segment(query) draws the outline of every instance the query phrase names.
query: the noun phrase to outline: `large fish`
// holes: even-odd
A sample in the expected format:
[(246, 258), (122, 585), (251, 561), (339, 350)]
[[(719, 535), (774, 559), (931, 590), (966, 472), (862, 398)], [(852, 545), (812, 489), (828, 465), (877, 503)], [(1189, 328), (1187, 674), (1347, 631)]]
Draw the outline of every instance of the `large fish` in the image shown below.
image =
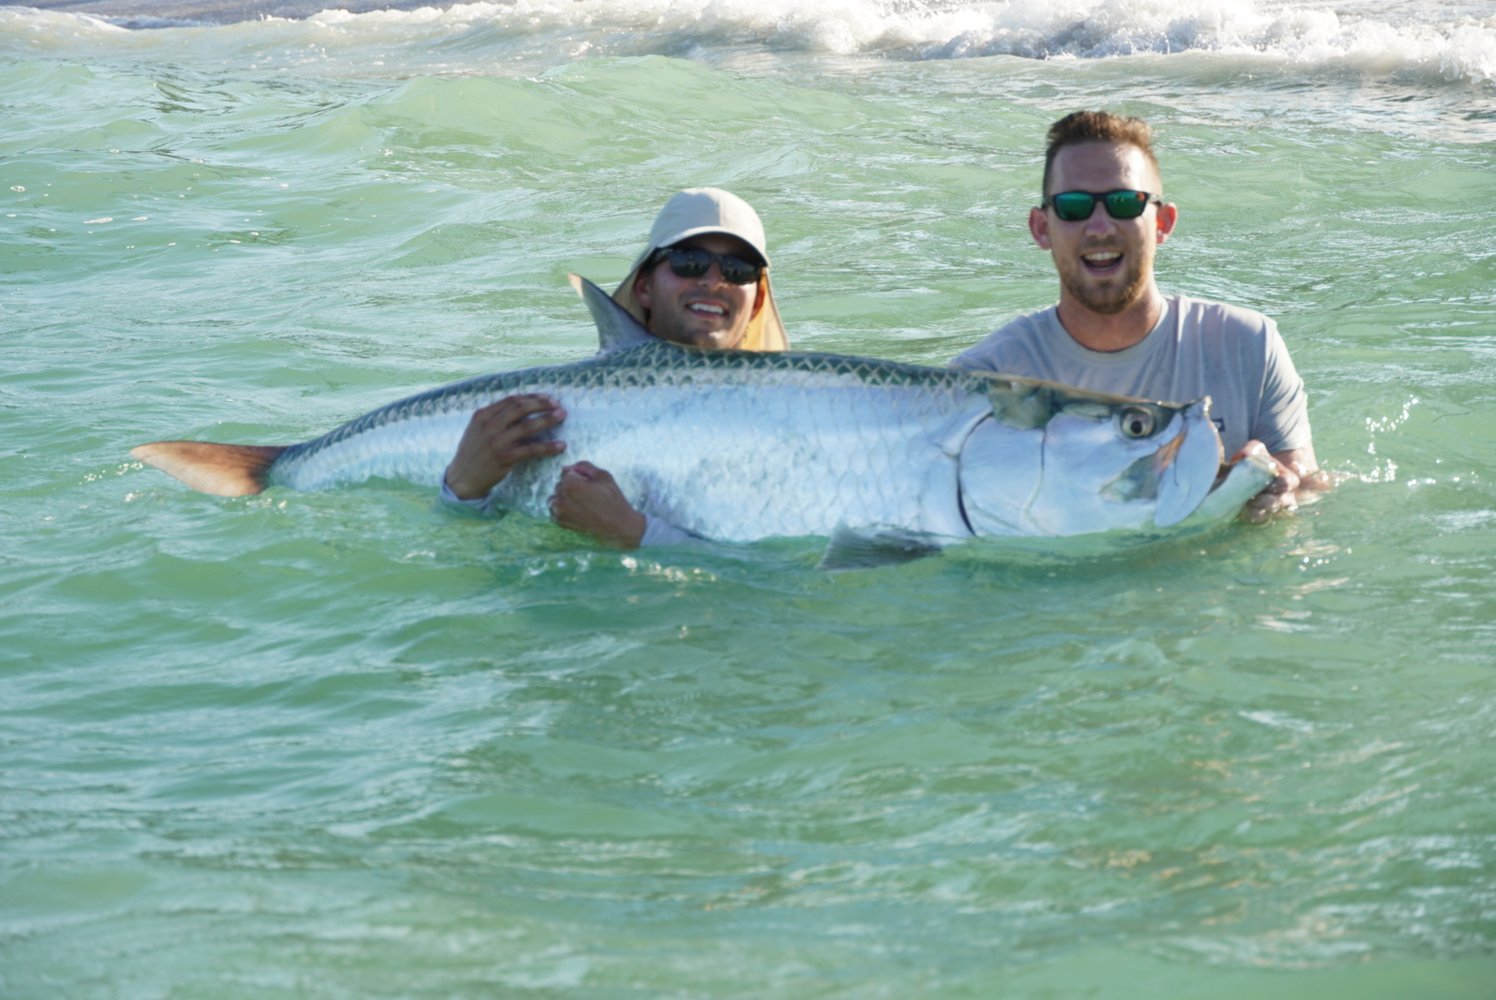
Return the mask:
[(1144, 533), (1231, 517), (1273, 477), (1266, 459), (1244, 458), (1220, 478), (1223, 451), (1209, 415), (1209, 399), (1173, 404), (1112, 397), (1033, 380), (822, 353), (762, 353), (687, 349), (653, 338), (595, 285), (572, 276), (598, 325), (603, 351), (589, 360), (476, 377), (393, 402), (310, 441), (283, 447), (168, 441), (137, 446), (131, 453), (201, 491), (228, 496), (255, 494), (273, 485), (306, 491), (376, 478), (409, 480), (436, 489), (473, 410), (507, 395), (542, 391), (560, 400), (569, 415), (559, 432), (568, 444), (566, 456), (525, 463), (495, 490), (496, 505), (543, 518), (562, 463), (586, 459), (610, 471), (635, 507), (706, 539), (745, 542), (772, 536), (829, 536), (828, 565), (864, 564), (906, 557), (974, 536), (1067, 536), (1116, 531)]

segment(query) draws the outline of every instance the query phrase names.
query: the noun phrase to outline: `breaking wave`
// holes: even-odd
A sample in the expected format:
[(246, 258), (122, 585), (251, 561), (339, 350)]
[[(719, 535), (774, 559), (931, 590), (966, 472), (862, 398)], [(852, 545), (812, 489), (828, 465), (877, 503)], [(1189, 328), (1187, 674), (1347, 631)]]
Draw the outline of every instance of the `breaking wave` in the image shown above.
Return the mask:
[(302, 0), (156, 0), (58, 0), (37, 5), (59, 12), (48, 15), (13, 7), (0, 14), (0, 35), (16, 40), (18, 18), (50, 17), (54, 30), (74, 36), (92, 19), (97, 30), (212, 27), (270, 34), (277, 45), (299, 43), (310, 51), (425, 45), (459, 71), (484, 71), (533, 60), (542, 52), (572, 60), (601, 56), (666, 55), (709, 58), (714, 54), (803, 52), (918, 60), (1005, 56), (1029, 59), (1104, 59), (1146, 55), (1213, 54), (1313, 67), (1345, 68), (1374, 75), (1414, 73), (1435, 80), (1496, 84), (1496, 17), (1488, 4), (1429, 2), (1336, 3), (1325, 0), (1004, 0), (982, 4), (952, 0), (761, 0), (751, 5), (708, 0), (491, 0), (440, 7), (405, 2), (394, 6), (362, 0), (326, 8)]

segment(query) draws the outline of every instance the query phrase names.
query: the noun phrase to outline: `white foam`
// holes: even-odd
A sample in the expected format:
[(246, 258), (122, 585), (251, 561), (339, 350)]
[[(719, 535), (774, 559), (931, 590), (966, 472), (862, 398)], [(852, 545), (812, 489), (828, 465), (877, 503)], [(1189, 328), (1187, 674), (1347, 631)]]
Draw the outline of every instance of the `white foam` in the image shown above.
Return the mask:
[[(1418, 73), (1436, 79), (1496, 84), (1496, 15), (1488, 4), (1410, 0), (1184, 0), (1001, 0), (994, 2), (930, 0), (754, 0), (519, 0), (356, 12), (332, 8), (299, 20), (262, 14), (279, 9), (274, 0), (225, 7), (221, 0), (188, 0), (170, 7), (174, 22), (196, 10), (202, 23), (262, 15), (234, 27), (268, 35), (264, 42), (285, 45), (301, 33), (307, 43), (354, 49), (367, 46), (440, 47), (460, 71), (508, 61), (565, 61), (593, 56), (688, 55), (747, 51), (820, 53), (905, 59), (941, 59), (994, 56), (1046, 59), (1105, 59), (1144, 55), (1213, 54), (1271, 60), (1302, 67), (1347, 67), (1370, 74)], [(85, 9), (108, 16), (112, 4), (131, 13), (123, 22), (144, 24), (138, 0), (97, 0)]]
[(987, 3), (847, 0), (758, 0), (754, 3), (690, 0), (519, 0), (513, 3), (481, 2), (451, 7), (351, 14), (329, 10), (310, 19), (325, 26), (392, 25), (450, 30), (483, 28), (538, 41), (558, 33), (586, 44), (566, 50), (605, 55), (674, 54), (694, 48), (736, 47), (933, 59), (1004, 55), (1034, 58), (1113, 58), (1142, 54), (1217, 53), (1266, 57), (1302, 65), (1344, 64), (1375, 72), (1421, 69), (1455, 81), (1496, 82), (1496, 15), (1473, 13), (1460, 4), (1420, 3), (1354, 5), (1262, 0), (1026, 0)]

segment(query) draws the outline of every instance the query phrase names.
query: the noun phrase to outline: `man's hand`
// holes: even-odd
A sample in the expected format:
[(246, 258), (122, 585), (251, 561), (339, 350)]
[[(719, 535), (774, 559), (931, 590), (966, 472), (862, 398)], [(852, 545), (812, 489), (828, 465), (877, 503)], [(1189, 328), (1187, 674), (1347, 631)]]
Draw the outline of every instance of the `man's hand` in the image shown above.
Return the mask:
[(459, 499), (470, 500), (484, 497), (521, 462), (560, 454), (565, 448), (564, 442), (557, 440), (537, 440), (538, 435), (559, 425), (565, 419), (565, 412), (557, 401), (549, 396), (530, 394), (505, 397), (474, 412), (445, 473), (446, 484)]
[(1314, 495), (1332, 488), (1333, 480), (1330, 475), (1319, 469), (1312, 447), (1269, 454), (1262, 443), (1254, 440), (1247, 443), (1231, 460), (1232, 464), (1251, 454), (1269, 458), (1275, 465), (1277, 475), (1264, 490), (1245, 504), (1241, 518), (1252, 523), (1259, 523), (1276, 514), (1296, 511), (1300, 503), (1312, 500)]
[(590, 535), (611, 546), (626, 549), (638, 548), (647, 525), (645, 517), (628, 502), (610, 473), (584, 461), (564, 467), (549, 502), (552, 520), (559, 526)]

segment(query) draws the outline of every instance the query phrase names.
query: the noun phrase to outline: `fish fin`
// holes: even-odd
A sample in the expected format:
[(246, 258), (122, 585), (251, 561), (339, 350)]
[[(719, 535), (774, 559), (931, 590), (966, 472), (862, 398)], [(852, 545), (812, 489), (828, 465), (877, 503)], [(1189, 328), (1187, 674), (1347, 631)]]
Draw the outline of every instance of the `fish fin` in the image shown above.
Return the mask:
[(158, 468), (199, 491), (220, 496), (243, 496), (261, 493), (266, 487), (269, 468), (287, 447), (221, 444), (190, 441), (161, 441), (141, 445), (131, 450), (132, 456)]
[(858, 530), (839, 525), (833, 532), (818, 567), (824, 570), (834, 571), (876, 567), (907, 562), (941, 553), (942, 547), (929, 536), (914, 532), (896, 529)]
[(644, 326), (597, 285), (573, 272), (568, 276), (570, 282), (584, 300), (597, 326), (601, 353), (608, 353), (654, 340)]

